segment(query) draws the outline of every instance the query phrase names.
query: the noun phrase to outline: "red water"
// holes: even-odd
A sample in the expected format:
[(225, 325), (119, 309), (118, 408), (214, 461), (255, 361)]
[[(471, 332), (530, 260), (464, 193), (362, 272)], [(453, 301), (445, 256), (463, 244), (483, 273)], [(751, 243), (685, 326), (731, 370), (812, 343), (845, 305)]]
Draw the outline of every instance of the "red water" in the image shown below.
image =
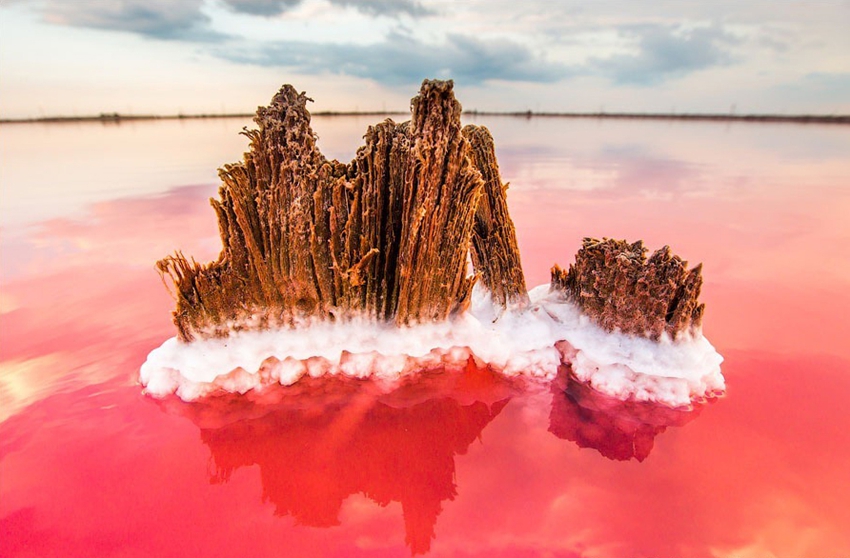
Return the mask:
[[(666, 243), (691, 262), (704, 262), (705, 333), (723, 356), (728, 396), (690, 412), (612, 400), (565, 379), (539, 387), (511, 383), (471, 364), (463, 371), (434, 371), (386, 396), (359, 382), (320, 381), (279, 392), (275, 404), (249, 404), (237, 397), (196, 404), (146, 398), (135, 381), (147, 353), (174, 333), (169, 314), (172, 303), (151, 264), (177, 247), (204, 260), (217, 252), (215, 221), (205, 198), (215, 195), (216, 185), (177, 187), (149, 172), (150, 193), (114, 195), (105, 187), (79, 210), (56, 210), (28, 221), (4, 216), (0, 304), (0, 553), (4, 556), (404, 556), (419, 552), (437, 556), (559, 556), (616, 557), (673, 556), (841, 556), (850, 554), (850, 412), (850, 345), (847, 341), (850, 279), (850, 135), (846, 128), (757, 125), (618, 123), (493, 119), (487, 122), (495, 137), (530, 284), (545, 282), (551, 263), (569, 264), (584, 235), (643, 238), (652, 249)], [(129, 133), (82, 129), (120, 152), (140, 147), (119, 141)], [(351, 122), (324, 122), (326, 143), (355, 146), (358, 138), (333, 135)], [(3, 129), (16, 146), (41, 132)], [(130, 129), (134, 138), (155, 137), (159, 128)], [(37, 159), (14, 159), (23, 169), (5, 176), (22, 176)]]

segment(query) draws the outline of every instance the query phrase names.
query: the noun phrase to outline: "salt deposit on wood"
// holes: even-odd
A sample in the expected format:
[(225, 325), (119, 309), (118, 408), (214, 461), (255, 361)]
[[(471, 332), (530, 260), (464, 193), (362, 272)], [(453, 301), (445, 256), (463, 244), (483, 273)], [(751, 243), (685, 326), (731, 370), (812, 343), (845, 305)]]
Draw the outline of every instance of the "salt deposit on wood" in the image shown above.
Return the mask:
[(655, 401), (674, 408), (723, 393), (722, 358), (699, 331), (704, 307), (699, 302), (701, 266), (691, 269), (666, 246), (648, 258), (641, 242), (587, 239), (567, 272), (555, 265), (550, 284), (527, 291), (514, 228), (507, 207), (507, 184), (502, 183), (491, 134), (485, 127), (461, 126), (461, 106), (454, 97), (452, 81), (425, 81), (411, 103), (411, 121), (398, 123), (389, 119), (368, 128), (354, 159), (348, 165), (323, 157), (311, 128), (306, 96), (286, 84), (255, 117), (258, 129), (245, 131), (251, 145), (242, 162), (224, 166), (219, 198), (211, 201), (218, 217), (223, 248), (216, 262), (200, 264), (178, 252), (158, 262), (160, 273), (174, 281), (177, 306), (173, 316), (179, 334), (151, 352), (140, 370), (140, 382), (154, 396), (174, 394), (187, 401), (223, 393), (260, 393), (274, 385), (292, 386), (306, 378), (368, 378), (387, 386), (437, 366), (450, 369), (472, 361), (504, 376), (552, 381), (566, 365), (572, 379), (621, 400)]

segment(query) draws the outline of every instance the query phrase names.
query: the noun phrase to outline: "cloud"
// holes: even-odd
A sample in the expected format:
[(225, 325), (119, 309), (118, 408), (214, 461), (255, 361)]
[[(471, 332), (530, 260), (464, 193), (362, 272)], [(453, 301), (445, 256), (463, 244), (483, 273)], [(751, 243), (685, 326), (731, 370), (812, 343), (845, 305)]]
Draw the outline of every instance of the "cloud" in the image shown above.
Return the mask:
[(623, 28), (622, 33), (636, 41), (637, 50), (633, 53), (614, 56), (602, 59), (596, 58), (590, 61), (589, 68), (609, 77), (617, 84), (654, 85), (670, 78), (680, 77), (696, 71), (720, 65), (730, 64), (734, 58), (722, 47), (737, 41), (733, 36), (716, 27), (703, 27), (687, 30), (672, 26), (650, 25)]
[(185, 0), (178, 2), (167, 0), (115, 0), (108, 2), (86, 2), (81, 4), (52, 0), (44, 7), (44, 19), (51, 23), (69, 26), (129, 32), (148, 37), (167, 40), (182, 40), (202, 42), (221, 39), (226, 35), (210, 30), (207, 26), (211, 19), (201, 9), (204, 0)]
[(264, 16), (274, 16), (282, 13), (300, 4), (303, 0), (224, 0), (224, 4), (235, 12), (253, 15)]
[(384, 15), (387, 16), (397, 16), (403, 14), (414, 16), (434, 15), (435, 11), (424, 6), (421, 2), (414, 0), (330, 0), (331, 4), (346, 7), (350, 6), (366, 14), (376, 16)]
[[(650, 86), (700, 70), (732, 63), (735, 59), (725, 48), (737, 42), (735, 37), (716, 27), (702, 27), (685, 30), (674, 25), (641, 25), (621, 27), (618, 33), (634, 42), (634, 52), (605, 58), (595, 57), (582, 64), (569, 65), (547, 60), (524, 45), (508, 40), (487, 40), (459, 33), (448, 33), (442, 43), (430, 44), (399, 32), (390, 33), (382, 42), (369, 45), (283, 41), (257, 46), (246, 46), (241, 49), (218, 49), (218, 55), (230, 61), (273, 67), (284, 67), (310, 74), (334, 73), (369, 79), (388, 85), (416, 84), (424, 77), (451, 77), (471, 85), (496, 80), (519, 82), (549, 83), (581, 75), (603, 75), (618, 85)], [(351, 0), (333, 0), (338, 3)]]
[[(51, 23), (68, 26), (127, 32), (158, 39), (203, 42), (219, 41), (231, 37), (210, 28), (211, 19), (203, 10), (205, 0), (113, 0), (109, 1), (69, 2), (62, 0), (48, 0), (41, 8), (44, 19)], [(393, 17), (404, 15), (418, 17), (435, 13), (416, 0), (328, 0), (331, 5), (341, 8), (351, 7), (362, 13), (372, 17), (384, 16)], [(301, 4), (305, 0), (221, 0), (225, 6), (236, 12), (256, 16), (270, 17), (281, 14)]]
[(416, 84), (425, 77), (446, 78), (451, 77), (467, 84), (477, 84), (492, 80), (552, 83), (570, 75), (571, 68), (541, 59), (524, 46), (508, 41), (487, 41), (457, 34), (448, 34), (443, 44), (426, 44), (408, 36), (392, 32), (383, 42), (367, 45), (336, 43), (316, 43), (289, 41), (263, 45), (260, 50), (253, 48), (239, 52), (235, 48), (218, 49), (218, 55), (231, 61), (265, 66), (286, 67), (307, 74), (335, 73), (374, 80), (381, 83), (392, 85)]
[[(340, 7), (350, 7), (370, 16), (385, 16), (394, 17), (405, 14), (413, 17), (433, 14), (434, 12), (424, 6), (418, 0), (328, 0), (332, 5)], [(285, 12), (301, 4), (304, 0), (223, 0), (226, 5), (233, 10), (240, 13), (263, 16), (274, 16)]]

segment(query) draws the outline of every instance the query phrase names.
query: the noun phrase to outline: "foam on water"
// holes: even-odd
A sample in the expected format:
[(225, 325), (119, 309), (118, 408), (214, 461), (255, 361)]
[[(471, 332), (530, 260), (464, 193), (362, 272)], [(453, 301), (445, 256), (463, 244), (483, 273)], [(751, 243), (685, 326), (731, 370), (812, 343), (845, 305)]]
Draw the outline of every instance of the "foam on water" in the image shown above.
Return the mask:
[(150, 353), (140, 372), (140, 381), (150, 395), (161, 396), (173, 393), (187, 401), (220, 391), (243, 393), (271, 384), (292, 385), (301, 377), (340, 374), (357, 378), (371, 377), (388, 383), (421, 370), (449, 365), (463, 365), (471, 356), (507, 376), (521, 375), (548, 380), (554, 379), (561, 363), (570, 364), (574, 376), (598, 390), (618, 398), (660, 402), (672, 406), (685, 406), (696, 400), (720, 394), (726, 387), (719, 367), (723, 359), (701, 334), (672, 341), (668, 337), (657, 341), (603, 331), (558, 293), (550, 293), (548, 284), (530, 291), (532, 304), (524, 310), (504, 310), (494, 305), (485, 289), (475, 287), (470, 311), (449, 322), (400, 327), (360, 319), (333, 323), (325, 321), (308, 322), (297, 328), (232, 333), (228, 338), (199, 340), (183, 344), (173, 337)]

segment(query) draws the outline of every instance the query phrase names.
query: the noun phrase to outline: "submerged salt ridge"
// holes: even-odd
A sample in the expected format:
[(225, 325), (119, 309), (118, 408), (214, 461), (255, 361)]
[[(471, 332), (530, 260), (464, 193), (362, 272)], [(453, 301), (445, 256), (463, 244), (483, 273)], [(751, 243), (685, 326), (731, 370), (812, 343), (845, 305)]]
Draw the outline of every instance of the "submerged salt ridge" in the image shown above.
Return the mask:
[(333, 323), (320, 320), (295, 329), (236, 332), (225, 338), (205, 339), (184, 343), (172, 338), (150, 353), (140, 372), (140, 380), (150, 395), (161, 396), (173, 393), (187, 401), (221, 391), (241, 393), (270, 384), (291, 385), (304, 375), (316, 376), (340, 374), (357, 378), (371, 377), (389, 383), (427, 368), (464, 363), (472, 356), (506, 375), (553, 379), (562, 363), (570, 364), (574, 375), (598, 390), (618, 398), (658, 402), (673, 406), (685, 406), (696, 400), (720, 394), (726, 387), (719, 367), (723, 359), (700, 333), (673, 341), (665, 337), (658, 341), (603, 331), (558, 293), (550, 293), (548, 284), (530, 291), (531, 305), (523, 310), (505, 310), (494, 304), (484, 288), (475, 288), (470, 311), (450, 321), (405, 327), (360, 320)]

